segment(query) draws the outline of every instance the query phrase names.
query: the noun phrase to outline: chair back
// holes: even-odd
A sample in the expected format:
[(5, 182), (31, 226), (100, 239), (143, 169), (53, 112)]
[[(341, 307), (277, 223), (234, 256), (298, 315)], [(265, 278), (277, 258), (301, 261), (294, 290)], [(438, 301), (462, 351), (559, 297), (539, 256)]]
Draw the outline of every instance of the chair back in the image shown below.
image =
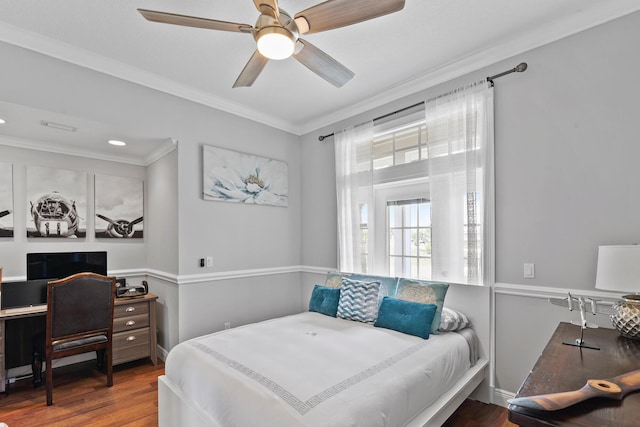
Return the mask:
[(49, 282), (47, 292), (47, 342), (95, 334), (106, 334), (109, 338), (112, 334), (115, 290), (115, 278), (92, 273), (79, 273), (62, 279)]

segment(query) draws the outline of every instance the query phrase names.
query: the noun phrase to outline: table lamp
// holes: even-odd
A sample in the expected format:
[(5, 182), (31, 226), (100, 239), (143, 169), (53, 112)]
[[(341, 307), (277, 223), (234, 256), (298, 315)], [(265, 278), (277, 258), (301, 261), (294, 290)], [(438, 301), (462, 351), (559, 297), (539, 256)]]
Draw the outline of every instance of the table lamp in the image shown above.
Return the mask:
[(596, 281), (596, 288), (602, 290), (632, 293), (623, 296), (622, 300), (613, 305), (614, 313), (611, 317), (613, 326), (625, 337), (633, 339), (640, 339), (640, 245), (618, 245), (616, 246), (599, 246), (598, 255)]

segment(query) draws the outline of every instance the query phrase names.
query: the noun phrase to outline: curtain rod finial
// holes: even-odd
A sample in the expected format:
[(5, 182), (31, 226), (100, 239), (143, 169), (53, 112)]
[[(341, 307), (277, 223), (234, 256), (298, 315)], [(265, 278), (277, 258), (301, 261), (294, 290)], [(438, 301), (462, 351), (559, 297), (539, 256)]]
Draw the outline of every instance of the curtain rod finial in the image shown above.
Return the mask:
[(515, 67), (515, 71), (518, 72), (524, 72), (527, 68), (528, 67), (527, 63), (523, 62), (522, 62)]

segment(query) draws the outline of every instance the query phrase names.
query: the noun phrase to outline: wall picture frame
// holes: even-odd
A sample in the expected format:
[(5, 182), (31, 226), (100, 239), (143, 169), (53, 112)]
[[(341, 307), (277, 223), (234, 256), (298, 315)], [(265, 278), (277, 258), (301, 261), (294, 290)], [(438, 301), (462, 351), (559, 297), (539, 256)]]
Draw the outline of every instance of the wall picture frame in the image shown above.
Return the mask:
[(288, 166), (286, 162), (227, 149), (203, 145), (203, 199), (207, 200), (286, 207), (288, 206)]
[(85, 172), (36, 166), (28, 166), (26, 171), (27, 181), (26, 237), (57, 238), (86, 238), (87, 176)]
[(143, 179), (96, 174), (94, 183), (95, 195), (95, 238), (116, 238), (139, 239), (143, 238), (144, 184)]

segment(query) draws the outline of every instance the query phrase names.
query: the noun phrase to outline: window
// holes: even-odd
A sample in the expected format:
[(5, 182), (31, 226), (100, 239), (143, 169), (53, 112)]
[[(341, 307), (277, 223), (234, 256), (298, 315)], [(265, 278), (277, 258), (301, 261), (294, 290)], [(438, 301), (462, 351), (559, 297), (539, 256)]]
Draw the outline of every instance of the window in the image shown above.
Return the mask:
[(431, 279), (431, 205), (428, 199), (415, 199), (387, 202), (387, 239), (388, 275), (427, 279)]
[(414, 111), (403, 117), (349, 128), (336, 133), (336, 176), (339, 214), (338, 221), (340, 268), (348, 271), (460, 283), (481, 283), (493, 280), (493, 270), (485, 271), (485, 265), (491, 267), (493, 255), (493, 189), (493, 94), (485, 80), (426, 102), (424, 111)]

